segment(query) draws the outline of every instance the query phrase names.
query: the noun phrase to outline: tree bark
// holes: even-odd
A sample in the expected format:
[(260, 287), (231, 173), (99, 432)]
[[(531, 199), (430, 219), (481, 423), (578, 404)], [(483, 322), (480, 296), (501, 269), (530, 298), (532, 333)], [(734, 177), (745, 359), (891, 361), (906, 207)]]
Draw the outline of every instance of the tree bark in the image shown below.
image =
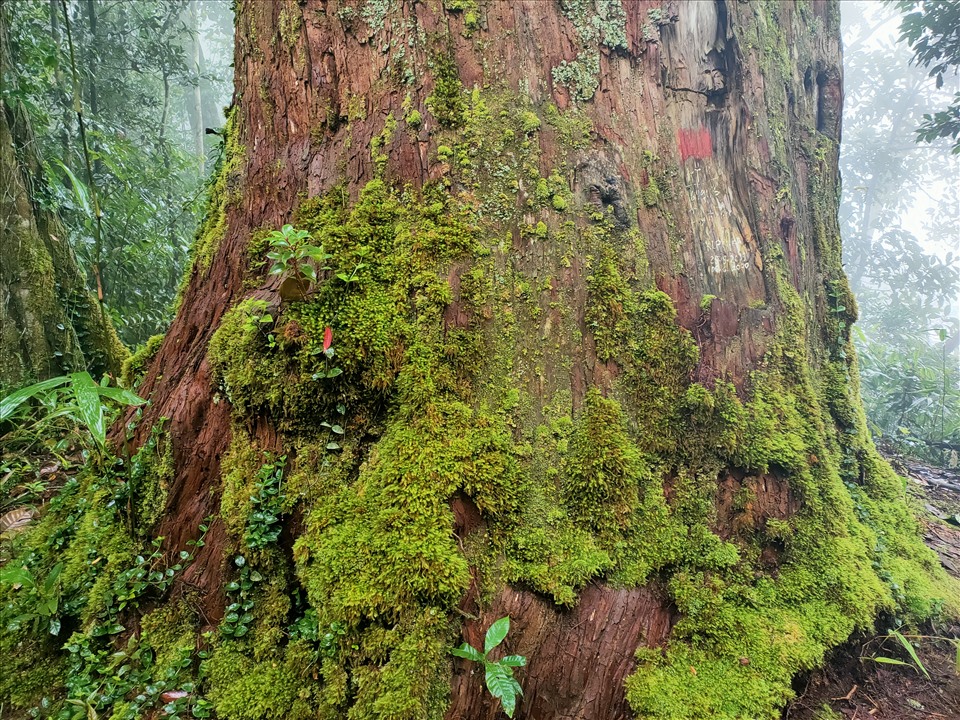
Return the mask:
[[(133, 450), (167, 417), (175, 469), (156, 534), (178, 551), (213, 517), (204, 545), (182, 580), (208, 626), (221, 625), (241, 556), (266, 578), (251, 635), (274, 641), (223, 640), (210, 659), (209, 691), (220, 717), (288, 717), (303, 702), (324, 708), (325, 718), (495, 718), (501, 713), (475, 668), (446, 654), (461, 638), (479, 647), (491, 621), (509, 614), (513, 626), (504, 648), (527, 657), (517, 718), (766, 717), (790, 697), (790, 678), (899, 599), (892, 586), (920, 588), (903, 573), (942, 578), (927, 560), (902, 503), (902, 487), (872, 450), (860, 408), (849, 331), (856, 310), (842, 271), (836, 214), (842, 89), (837, 3), (549, 1), (243, 2), (237, 5), (236, 94), (222, 163), (179, 312), (140, 389), (153, 399), (134, 434)], [(251, 705), (238, 677), (265, 688), (292, 660), (282, 634), (310, 606), (335, 644), (316, 666), (289, 670), (304, 688), (297, 702)], [(267, 269), (268, 232), (288, 223), (307, 230), (333, 255), (317, 282)], [(268, 551), (249, 540), (258, 473), (282, 455), (287, 463), (283, 533)], [(915, 591), (917, 608), (933, 598), (930, 583)], [(336, 356), (325, 361), (330, 327)], [(308, 286), (290, 294), (290, 277)]]

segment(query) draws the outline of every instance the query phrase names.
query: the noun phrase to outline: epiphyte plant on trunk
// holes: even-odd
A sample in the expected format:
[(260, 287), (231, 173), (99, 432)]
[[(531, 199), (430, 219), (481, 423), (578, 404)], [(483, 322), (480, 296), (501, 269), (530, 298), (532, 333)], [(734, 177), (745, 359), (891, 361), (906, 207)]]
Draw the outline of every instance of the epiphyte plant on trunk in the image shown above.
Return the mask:
[[(281, 296), (285, 299), (305, 299), (310, 282), (317, 282), (317, 269), (322, 271), (331, 269), (323, 263), (332, 257), (323, 247), (314, 245), (309, 242), (312, 238), (308, 231), (295, 229), (292, 225), (286, 224), (279, 231), (275, 230), (270, 233), (268, 239), (271, 249), (266, 256), (274, 262), (269, 271), (272, 275), (290, 274), (281, 287)], [(311, 264), (311, 260), (316, 263), (317, 267)]]
[(494, 622), (487, 630), (484, 642), (484, 651), (482, 652), (465, 642), (458, 648), (451, 650), (451, 654), (483, 665), (486, 685), (491, 694), (499, 700), (505, 713), (512, 718), (516, 707), (517, 696), (522, 695), (521, 687), (513, 675), (513, 668), (526, 666), (526, 658), (521, 655), (509, 655), (496, 660), (489, 659), (489, 654), (505, 639), (510, 627), (510, 617), (506, 616)]

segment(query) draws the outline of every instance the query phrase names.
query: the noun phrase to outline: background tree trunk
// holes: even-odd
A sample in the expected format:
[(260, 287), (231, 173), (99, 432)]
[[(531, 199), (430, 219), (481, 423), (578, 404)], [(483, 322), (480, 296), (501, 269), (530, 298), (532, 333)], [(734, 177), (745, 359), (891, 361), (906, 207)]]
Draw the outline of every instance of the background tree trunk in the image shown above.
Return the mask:
[[(885, 608), (924, 613), (954, 593), (919, 542), (896, 479), (871, 446), (859, 404), (849, 330), (856, 310), (842, 271), (837, 223), (837, 153), (842, 93), (837, 3), (820, 1), (790, 3), (618, 1), (246, 2), (237, 3), (236, 94), (221, 167), (178, 314), (140, 389), (153, 400), (135, 433), (134, 449), (165, 416), (176, 467), (156, 534), (177, 551), (213, 516), (205, 545), (183, 579), (206, 625), (220, 624), (240, 562), (263, 576), (248, 638), (223, 640), (208, 663), (209, 692), (220, 717), (288, 717), (313, 703), (335, 718), (494, 718), (500, 712), (473, 668), (446, 655), (460, 636), (478, 647), (491, 621), (509, 614), (513, 629), (504, 647), (528, 657), (518, 718), (587, 718), (771, 716), (790, 695), (790, 679)], [(266, 274), (267, 232), (292, 221), (333, 255), (306, 294), (280, 294), (283, 275)], [(286, 457), (282, 532), (276, 545), (259, 545), (249, 501), (279, 454)], [(318, 666), (299, 666), (283, 633), (300, 616), (333, 640)], [(298, 698), (262, 697), (265, 686), (303, 686)], [(334, 359), (323, 354), (326, 327), (332, 327)]]
[(186, 61), (193, 83), (185, 94), (188, 115), (194, 142), (194, 152), (199, 159), (200, 171), (201, 175), (206, 177), (204, 140), (205, 136), (205, 124), (204, 104), (202, 94), (202, 76), (203, 67), (200, 42), (199, 13), (199, 8), (196, 0), (191, 0), (186, 9), (187, 20), (189, 31), (189, 41), (186, 50)]
[[(106, 373), (119, 376), (121, 364), (129, 354), (118, 338), (110, 320), (90, 292), (69, 245), (65, 229), (54, 215), (41, 209), (32, 202), (44, 180), (27, 117), (20, 107), (0, 103), (0, 229), (0, 387), (11, 388), (35, 380), (87, 368), (95, 375)], [(8, 78), (10, 69), (4, 26), (0, 26), (0, 70)]]

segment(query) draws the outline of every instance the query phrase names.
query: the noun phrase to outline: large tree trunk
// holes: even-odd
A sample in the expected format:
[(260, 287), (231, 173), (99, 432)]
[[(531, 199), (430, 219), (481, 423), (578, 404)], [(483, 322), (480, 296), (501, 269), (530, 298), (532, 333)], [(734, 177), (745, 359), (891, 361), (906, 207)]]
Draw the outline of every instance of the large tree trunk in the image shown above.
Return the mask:
[[(237, 6), (236, 93), (222, 165), (179, 312), (140, 390), (153, 399), (135, 433), (134, 449), (167, 417), (175, 468), (155, 535), (179, 551), (209, 515), (215, 518), (183, 585), (207, 626), (221, 624), (226, 603), (237, 601), (238, 556), (261, 577), (249, 622), (228, 615), (220, 628), (248, 624), (249, 634), (218, 641), (206, 666), (207, 690), (220, 717), (493, 718), (499, 712), (474, 667), (447, 654), (461, 638), (478, 646), (490, 621), (509, 614), (513, 625), (504, 647), (527, 657), (517, 718), (767, 717), (790, 696), (790, 679), (885, 609), (921, 616), (953, 592), (918, 541), (898, 480), (876, 456), (865, 431), (848, 334), (856, 310), (842, 271), (836, 218), (841, 69), (837, 2), (582, 0), (240, 1)], [(307, 231), (332, 255), (315, 284), (296, 274), (267, 274), (268, 232), (288, 222)], [(286, 456), (280, 538), (258, 537), (258, 496), (278, 456)], [(300, 617), (329, 637), (316, 664), (303, 661), (285, 628)], [(323, 353), (328, 326), (336, 356)]]

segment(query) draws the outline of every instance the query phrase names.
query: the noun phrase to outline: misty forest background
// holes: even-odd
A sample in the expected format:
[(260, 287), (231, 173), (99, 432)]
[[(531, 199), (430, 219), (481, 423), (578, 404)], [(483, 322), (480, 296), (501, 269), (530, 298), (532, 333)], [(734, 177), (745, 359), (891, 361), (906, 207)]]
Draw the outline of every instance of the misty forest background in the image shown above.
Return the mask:
[[(0, 7), (8, 36), (13, 73), (2, 81), (3, 100), (27, 110), (46, 181), (31, 189), (33, 203), (62, 217), (77, 258), (128, 348), (136, 349), (167, 328), (203, 207), (206, 188), (222, 153), (219, 132), (232, 91), (232, 12), (229, 0), (141, 0), (137, 2), (16, 0)], [(845, 101), (841, 164), (843, 191), (840, 217), (846, 270), (859, 304), (860, 319), (855, 330), (865, 408), (878, 446), (939, 465), (956, 466), (960, 439), (960, 370), (958, 306), (960, 234), (960, 155), (952, 154), (950, 138), (917, 138), (924, 116), (947, 107), (959, 87), (956, 72), (947, 72), (940, 87), (928, 68), (915, 63), (913, 49), (900, 37), (902, 17), (896, 4), (876, 2), (843, 2)], [(0, 479), (25, 460), (21, 452), (0, 459)], [(80, 103), (85, 121), (85, 143), (79, 127), (74, 103)]]

